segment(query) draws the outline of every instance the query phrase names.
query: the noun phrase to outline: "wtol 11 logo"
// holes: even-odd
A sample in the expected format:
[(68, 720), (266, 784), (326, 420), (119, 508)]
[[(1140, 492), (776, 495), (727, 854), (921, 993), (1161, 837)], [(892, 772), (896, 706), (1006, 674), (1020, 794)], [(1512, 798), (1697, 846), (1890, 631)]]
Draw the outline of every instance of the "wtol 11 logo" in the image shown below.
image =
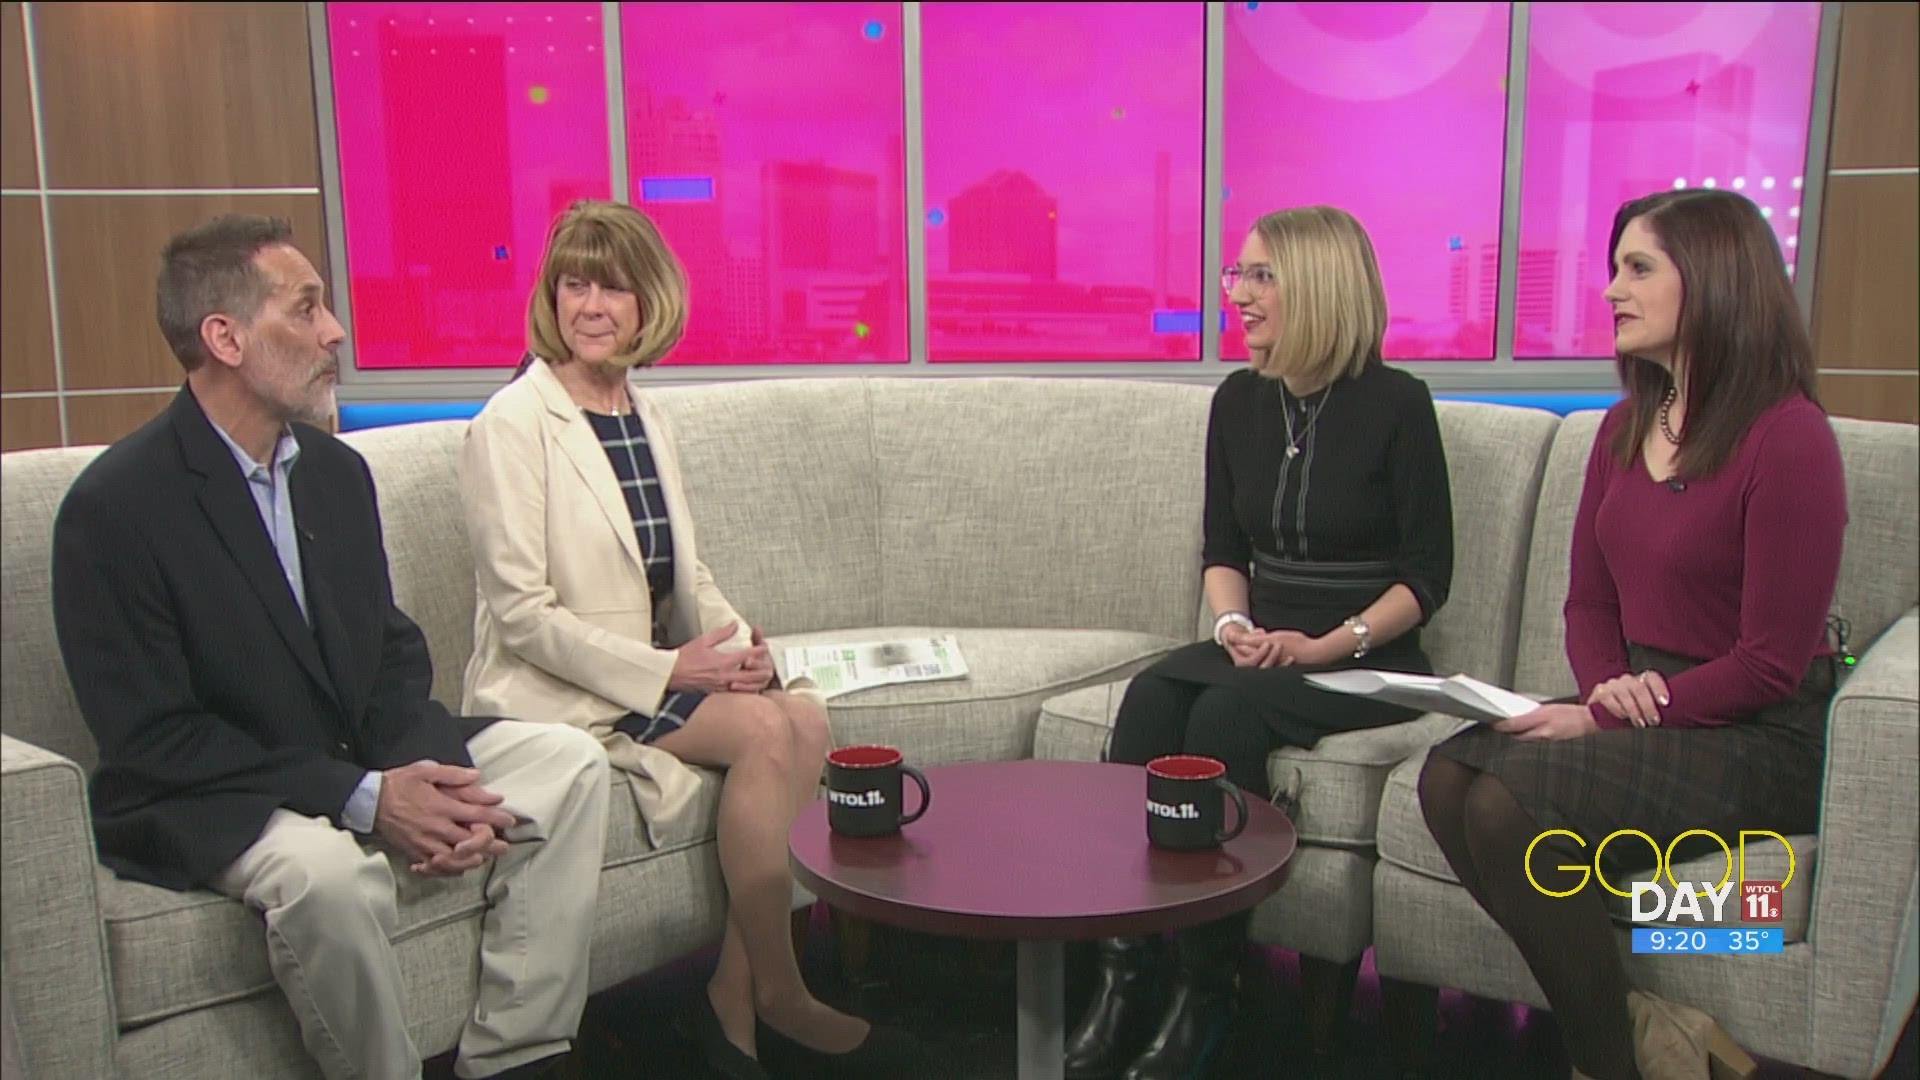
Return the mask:
[[(1592, 878), (1610, 893), (1630, 901), (1633, 954), (1779, 954), (1784, 950), (1783, 892), (1795, 873), (1796, 859), (1791, 843), (1777, 833), (1764, 830), (1741, 830), (1738, 835), (1739, 902), (1735, 912), (1742, 925), (1728, 926), (1726, 903), (1735, 893), (1735, 853), (1723, 838), (1710, 830), (1692, 829), (1674, 838), (1664, 850), (1646, 833), (1628, 828), (1608, 835), (1595, 850), (1592, 864), (1562, 864), (1555, 869), (1581, 873), (1580, 883), (1560, 892), (1546, 888), (1534, 874), (1533, 851), (1547, 836), (1565, 836), (1584, 849), (1586, 841), (1571, 830), (1553, 829), (1537, 835), (1527, 849), (1525, 870), (1532, 886), (1547, 896), (1563, 897), (1575, 894)], [(1632, 882), (1631, 892), (1623, 892), (1606, 880), (1600, 863), (1607, 844), (1624, 835), (1644, 840), (1656, 854), (1652, 880)], [(1708, 885), (1674, 880), (1671, 856), (1676, 846), (1691, 836), (1706, 836), (1717, 842), (1727, 856), (1727, 872), (1717, 884)], [(1771, 837), (1787, 849), (1788, 867), (1784, 881), (1749, 879), (1745, 876), (1748, 837)]]

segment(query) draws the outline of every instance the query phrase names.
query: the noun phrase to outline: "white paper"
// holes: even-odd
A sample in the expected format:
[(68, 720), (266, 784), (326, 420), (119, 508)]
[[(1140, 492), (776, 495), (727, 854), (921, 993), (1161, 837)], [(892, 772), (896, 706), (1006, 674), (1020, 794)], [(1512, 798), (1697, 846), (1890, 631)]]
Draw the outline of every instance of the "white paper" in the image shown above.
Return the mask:
[(785, 650), (784, 678), (806, 677), (812, 680), (828, 698), (878, 686), (966, 677), (970, 673), (953, 634), (926, 638), (790, 647)]
[(1305, 676), (1308, 682), (1323, 689), (1360, 696), (1371, 697), (1412, 708), (1487, 722), (1492, 722), (1525, 714), (1539, 708), (1539, 703), (1527, 697), (1462, 674), (1444, 678), (1437, 676), (1366, 669), (1315, 673)]

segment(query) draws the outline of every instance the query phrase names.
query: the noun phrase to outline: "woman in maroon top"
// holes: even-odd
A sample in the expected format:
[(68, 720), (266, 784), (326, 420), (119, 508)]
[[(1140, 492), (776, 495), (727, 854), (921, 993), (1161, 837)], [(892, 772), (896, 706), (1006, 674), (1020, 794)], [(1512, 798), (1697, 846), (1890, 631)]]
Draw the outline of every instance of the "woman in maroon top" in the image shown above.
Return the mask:
[[(1662, 845), (1693, 828), (1731, 837), (1743, 828), (1807, 834), (1817, 828), (1827, 712), (1835, 670), (1825, 633), (1846, 520), (1844, 479), (1836, 438), (1815, 397), (1812, 353), (1774, 235), (1755, 205), (1731, 191), (1685, 190), (1658, 193), (1623, 206), (1613, 228), (1608, 289), (1625, 398), (1608, 412), (1596, 438), (1574, 527), (1566, 617), (1567, 650), (1581, 696), (1492, 726), (1471, 728), (1435, 748), (1420, 777), (1419, 795), (1429, 828), (1464, 886), (1515, 941), (1556, 1015), (1576, 1075), (1608, 1080), (1743, 1076), (1755, 1065), (1707, 1015), (1629, 988), (1604, 898), (1596, 886), (1552, 898), (1527, 880), (1528, 845), (1546, 829), (1571, 829), (1591, 846), (1555, 835), (1530, 854), (1543, 889), (1577, 887), (1577, 875), (1552, 868), (1590, 863), (1598, 840), (1619, 829), (1639, 829)], [(1632, 840), (1607, 847), (1609, 881), (1645, 875), (1654, 854)]]

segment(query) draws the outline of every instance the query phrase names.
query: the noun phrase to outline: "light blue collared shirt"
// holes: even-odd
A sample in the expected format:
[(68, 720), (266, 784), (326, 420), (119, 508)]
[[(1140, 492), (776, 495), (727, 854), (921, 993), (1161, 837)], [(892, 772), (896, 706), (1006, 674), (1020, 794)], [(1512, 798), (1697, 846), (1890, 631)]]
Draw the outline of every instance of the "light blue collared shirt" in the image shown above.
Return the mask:
[[(291, 429), (284, 427), (276, 445), (271, 469), (255, 461), (217, 424), (211, 424), (235, 457), (280, 563), (296, 604), (310, 623), (297, 531), (294, 520), (290, 482), (290, 471), (300, 455), (299, 444)], [(362, 834), (372, 832), (383, 776), (378, 771), (367, 771), (342, 810), (341, 823)]]

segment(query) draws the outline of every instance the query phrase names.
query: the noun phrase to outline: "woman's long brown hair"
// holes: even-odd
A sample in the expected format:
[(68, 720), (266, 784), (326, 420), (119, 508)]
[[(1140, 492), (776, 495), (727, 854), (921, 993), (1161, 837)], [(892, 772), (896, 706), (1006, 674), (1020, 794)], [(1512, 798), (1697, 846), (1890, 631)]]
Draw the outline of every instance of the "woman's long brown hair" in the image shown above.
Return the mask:
[[(1695, 478), (1712, 474), (1730, 459), (1756, 417), (1783, 398), (1798, 392), (1816, 402), (1816, 367), (1809, 338), (1773, 231), (1753, 202), (1728, 190), (1687, 189), (1662, 192), (1627, 203), (1616, 213), (1608, 248), (1609, 275), (1617, 274), (1616, 252), (1627, 223), (1640, 218), (1679, 271), (1683, 292), (1676, 333), (1675, 355), (1685, 381), (1683, 432), (1674, 468), (1677, 477)], [(1629, 402), (1629, 420), (1616, 434), (1613, 449), (1622, 468), (1633, 466), (1653, 426), (1672, 377), (1652, 361), (1620, 354), (1616, 365)]]

